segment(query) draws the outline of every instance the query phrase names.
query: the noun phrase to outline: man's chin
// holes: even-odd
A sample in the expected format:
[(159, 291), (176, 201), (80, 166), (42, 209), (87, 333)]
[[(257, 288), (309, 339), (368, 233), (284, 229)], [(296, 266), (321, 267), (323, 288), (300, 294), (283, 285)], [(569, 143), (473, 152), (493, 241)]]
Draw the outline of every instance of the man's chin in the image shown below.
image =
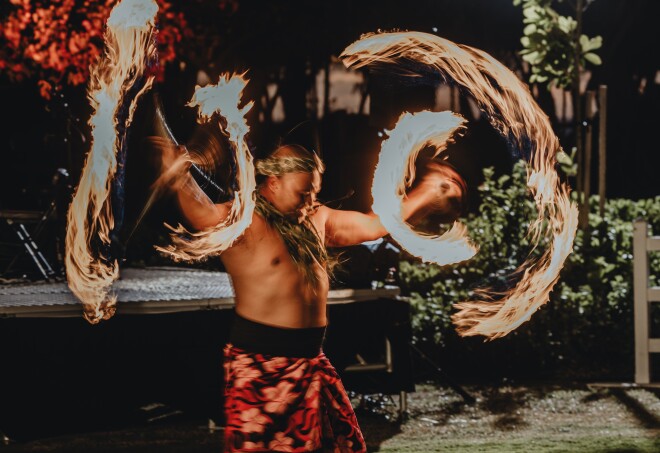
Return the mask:
[(304, 222), (308, 215), (308, 211), (303, 208), (299, 208), (287, 215), (287, 217), (292, 220), (291, 221), (295, 222), (300, 223)]
[(284, 217), (288, 219), (289, 220), (293, 221), (297, 220), (300, 216), (300, 211), (298, 210), (292, 210), (294, 211), (289, 211), (285, 213), (284, 212)]

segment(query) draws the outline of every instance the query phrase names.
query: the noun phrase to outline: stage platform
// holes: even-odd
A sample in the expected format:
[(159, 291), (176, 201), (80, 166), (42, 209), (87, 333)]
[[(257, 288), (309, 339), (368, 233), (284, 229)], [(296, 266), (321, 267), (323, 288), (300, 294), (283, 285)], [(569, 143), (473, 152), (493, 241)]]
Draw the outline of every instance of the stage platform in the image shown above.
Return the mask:
[[(173, 313), (202, 310), (231, 309), (234, 305), (234, 293), (228, 273), (173, 267), (158, 267), (156, 268), (129, 268), (120, 270), (120, 278), (111, 289), (118, 297), (117, 315), (154, 314)], [(73, 317), (82, 316), (82, 307), (65, 283), (47, 283), (42, 283), (0, 285), (0, 317)], [(334, 289), (329, 292), (328, 304), (341, 304), (385, 298), (396, 298), (399, 294), (399, 289), (395, 287), (373, 289)]]
[[(83, 319), (81, 303), (70, 292), (65, 282), (0, 285), (0, 358), (2, 365), (0, 376), (0, 430), (13, 437), (26, 439), (60, 435), (72, 426), (91, 430), (140, 416), (141, 408), (156, 402), (194, 417), (206, 417), (222, 422), (223, 349), (228, 340), (234, 305), (234, 295), (228, 274), (187, 268), (122, 269), (120, 278), (112, 287), (118, 298), (117, 313), (108, 320), (92, 325)], [(396, 395), (414, 390), (409, 342), (412, 336), (410, 305), (398, 296), (398, 288), (380, 289), (337, 289), (330, 291), (327, 310), (329, 319), (324, 350), (340, 374), (347, 389), (361, 394), (379, 393)]]

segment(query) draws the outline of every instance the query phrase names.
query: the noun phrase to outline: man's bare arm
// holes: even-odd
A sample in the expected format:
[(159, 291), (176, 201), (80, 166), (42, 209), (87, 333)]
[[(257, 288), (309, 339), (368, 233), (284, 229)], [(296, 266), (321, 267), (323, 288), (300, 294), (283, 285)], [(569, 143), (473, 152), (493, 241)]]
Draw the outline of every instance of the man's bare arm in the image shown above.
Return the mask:
[(340, 247), (354, 245), (367, 241), (374, 240), (387, 234), (386, 230), (375, 213), (372, 212), (367, 214), (355, 211), (348, 211), (336, 210), (322, 206), (319, 210), (318, 215), (325, 219), (325, 242), (328, 247)]
[[(324, 206), (320, 208), (318, 213), (325, 222), (325, 241), (327, 246), (334, 247), (341, 247), (359, 244), (363, 242), (377, 239), (386, 235), (387, 231), (376, 214), (372, 212), (367, 214), (355, 211), (349, 211), (335, 210)], [(409, 193), (402, 203), (402, 216), (405, 221), (415, 213), (423, 209), (433, 197), (430, 193), (420, 186)]]
[(184, 180), (176, 190), (176, 197), (181, 211), (184, 217), (191, 227), (197, 230), (202, 230), (216, 226), (226, 218), (229, 212), (231, 203), (215, 204), (210, 199), (199, 186), (190, 173), (186, 172), (182, 177)]
[(186, 162), (186, 152), (184, 147), (177, 146), (168, 140), (158, 137), (150, 137), (149, 141), (161, 154), (163, 174), (159, 180), (162, 184), (167, 184), (168, 189), (174, 192), (180, 209), (187, 222), (196, 230), (203, 230), (217, 225), (227, 217), (230, 209), (230, 203), (214, 204), (199, 186), (188, 170), (188, 166)]

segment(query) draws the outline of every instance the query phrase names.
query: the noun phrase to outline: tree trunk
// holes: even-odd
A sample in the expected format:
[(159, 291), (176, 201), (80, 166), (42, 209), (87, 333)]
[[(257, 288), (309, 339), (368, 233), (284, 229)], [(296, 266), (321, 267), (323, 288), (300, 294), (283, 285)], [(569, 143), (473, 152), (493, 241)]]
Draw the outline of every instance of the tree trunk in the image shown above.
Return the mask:
[(604, 214), (606, 197), (606, 164), (607, 132), (607, 85), (599, 85), (599, 137), (598, 141), (599, 145), (599, 192), (599, 211), (601, 218)]

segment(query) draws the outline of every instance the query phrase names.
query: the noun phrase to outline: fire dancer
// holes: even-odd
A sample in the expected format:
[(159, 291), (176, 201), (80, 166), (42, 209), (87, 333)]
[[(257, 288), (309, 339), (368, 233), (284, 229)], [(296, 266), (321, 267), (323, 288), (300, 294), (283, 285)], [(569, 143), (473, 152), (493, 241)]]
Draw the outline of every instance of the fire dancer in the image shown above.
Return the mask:
[[(342, 452), (366, 452), (366, 446), (351, 405), (338, 375), (321, 350), (327, 324), (326, 307), (332, 263), (325, 248), (349, 246), (384, 236), (387, 232), (376, 215), (328, 208), (317, 201), (324, 165), (317, 155), (298, 145), (285, 145), (275, 150), (268, 158), (256, 161), (257, 174), (256, 207), (252, 222), (238, 240), (220, 256), (232, 279), (236, 304), (229, 344), (225, 347), (225, 367), (226, 375), (225, 408), (226, 418), (225, 451), (320, 451), (324, 448)], [(449, 218), (456, 218), (464, 207), (466, 187), (461, 177), (447, 164), (433, 162), (408, 194), (403, 204), (403, 219), (430, 210)], [(229, 213), (231, 203), (213, 204), (185, 168), (171, 184), (183, 215), (192, 228), (202, 230), (219, 225)], [(152, 141), (162, 152), (164, 168), (175, 168), (185, 150), (155, 136)]]

